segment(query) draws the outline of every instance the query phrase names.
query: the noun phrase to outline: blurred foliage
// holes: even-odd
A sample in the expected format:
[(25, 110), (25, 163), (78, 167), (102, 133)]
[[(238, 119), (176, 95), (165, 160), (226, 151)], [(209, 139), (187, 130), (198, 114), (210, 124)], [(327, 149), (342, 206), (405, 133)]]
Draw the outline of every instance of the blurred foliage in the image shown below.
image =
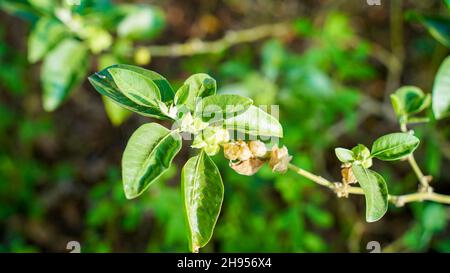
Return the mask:
[[(92, 89), (79, 82), (81, 92), (54, 113), (46, 113), (40, 104), (41, 86), (38, 67), (30, 65), (26, 33), (37, 29), (39, 20), (54, 16), (55, 2), (69, 9), (95, 30), (88, 30), (85, 37), (77, 33), (46, 28), (48, 35), (56, 40), (70, 39), (78, 41), (90, 52), (86, 55), (86, 70), (97, 70), (116, 62), (141, 64), (181, 82), (189, 73), (206, 72), (218, 80), (219, 93), (236, 93), (251, 97), (257, 105), (279, 105), (279, 116), (285, 130), (283, 142), (294, 156), (294, 164), (330, 177), (338, 177), (340, 167), (332, 152), (333, 146), (353, 146), (358, 142), (364, 143), (383, 133), (396, 130), (396, 125), (378, 115), (361, 120), (361, 109), (366, 97), (383, 100), (386, 71), (370, 57), (376, 45), (359, 37), (369, 37), (389, 48), (389, 7), (369, 8), (353, 3), (334, 11), (312, 2), (286, 1), (280, 17), (273, 17), (270, 2), (267, 9), (254, 10), (248, 1), (227, 1), (216, 9), (205, 1), (200, 1), (207, 15), (198, 16), (199, 9), (181, 1), (156, 1), (166, 13), (167, 29), (162, 31), (162, 20), (155, 21), (153, 30), (134, 28), (149, 20), (148, 10), (129, 5), (112, 5), (110, 1), (83, 1), (81, 6), (68, 6), (62, 1), (2, 1), (1, 8), (32, 23), (28, 25), (4, 12), (0, 15), (0, 252), (66, 251), (66, 242), (73, 240), (81, 241), (82, 251), (91, 252), (167, 252), (188, 251), (181, 199), (176, 169), (171, 170), (138, 199), (130, 201), (123, 194), (119, 165), (121, 152), (129, 135), (144, 120), (134, 115), (119, 128), (111, 127), (102, 111), (102, 101)], [(433, 251), (450, 252), (449, 208), (438, 204), (418, 203), (408, 208), (395, 208), (377, 224), (363, 223), (363, 200), (358, 197), (337, 200), (333, 194), (294, 174), (275, 175), (265, 166), (253, 177), (239, 176), (231, 170), (225, 160), (216, 157), (225, 185), (225, 200), (213, 239), (202, 251), (277, 252), (330, 252), (365, 251), (366, 242), (376, 240), (389, 251)], [(241, 28), (240, 13), (258, 13), (264, 20), (249, 16), (250, 26), (274, 19), (293, 19), (294, 32), (290, 37), (234, 47), (222, 53), (193, 56), (188, 58), (155, 60), (142, 50), (137, 57), (130, 53), (133, 48), (158, 37), (160, 43), (179, 42), (186, 38), (184, 33), (200, 33), (209, 38), (211, 26), (197, 18), (216, 18), (214, 29)], [(406, 20), (406, 48), (411, 57), (405, 60), (404, 81), (419, 86), (428, 94), (437, 66), (448, 52), (421, 28)], [(449, 127), (443, 122), (414, 128), (423, 141), (417, 158), (434, 177), (433, 186), (448, 195), (450, 177), (445, 171), (449, 165), (448, 151)], [(392, 166), (380, 165), (382, 172), (393, 194), (416, 190), (417, 180), (402, 162)], [(118, 112), (118, 108), (104, 103), (114, 124), (121, 124), (131, 114)], [(443, 6), (431, 5), (407, 6), (421, 13), (434, 14)], [(92, 40), (111, 36), (111, 44)], [(298, 8), (298, 14), (289, 13), (290, 4)], [(74, 66), (75, 73), (85, 72), (82, 67)], [(57, 42), (52, 42), (48, 49), (56, 47)], [(182, 152), (181, 157), (188, 158), (187, 152)]]

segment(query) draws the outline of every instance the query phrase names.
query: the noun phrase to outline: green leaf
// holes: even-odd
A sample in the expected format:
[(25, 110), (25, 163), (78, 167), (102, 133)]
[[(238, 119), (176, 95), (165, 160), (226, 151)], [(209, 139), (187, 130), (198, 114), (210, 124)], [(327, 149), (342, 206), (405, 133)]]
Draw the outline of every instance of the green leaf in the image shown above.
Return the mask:
[(409, 115), (421, 112), (429, 106), (431, 102), (431, 97), (429, 94), (425, 95), (421, 89), (417, 87), (413, 86), (405, 86), (398, 89), (395, 93), (391, 95), (391, 101), (396, 114), (400, 117), (405, 115)]
[(217, 121), (232, 117), (244, 112), (253, 104), (252, 100), (246, 97), (238, 95), (226, 94), (220, 94), (218, 95), (214, 95), (203, 98), (196, 106), (195, 112), (195, 116), (201, 117), (205, 120), (212, 120)]
[(392, 134), (385, 135), (379, 138), (373, 143), (371, 153), (372, 156), (385, 161), (391, 161), (400, 159), (414, 152), (418, 146), (420, 142), (418, 138), (408, 133), (390, 133)]
[(174, 100), (174, 103), (177, 105), (181, 105), (185, 103), (188, 98), (189, 94), (189, 89), (190, 89), (188, 85), (184, 84), (177, 90)]
[(433, 233), (444, 231), (447, 225), (447, 211), (445, 206), (441, 204), (432, 203), (430, 204), (426, 204), (421, 216), (422, 216), (421, 222), (425, 230), (426, 230)]
[(366, 222), (374, 222), (379, 220), (386, 212), (388, 208), (388, 191), (386, 183), (381, 175), (371, 170), (365, 168), (359, 165), (353, 165), (352, 170), (365, 195), (366, 205)]
[(123, 155), (122, 162), (122, 170), (123, 182), (125, 194), (128, 199), (135, 198), (141, 194), (161, 175), (169, 168), (173, 159), (181, 148), (182, 144), (181, 137), (178, 132), (169, 130), (162, 126), (156, 123), (150, 123), (142, 126), (135, 131), (129, 140)]
[[(140, 68), (135, 66), (118, 64), (106, 68), (101, 71), (90, 76), (89, 80), (96, 90), (100, 93), (110, 98), (120, 105), (130, 110), (138, 113), (142, 115), (162, 119), (171, 119), (170, 117), (163, 113), (158, 104), (148, 106), (142, 105), (136, 97), (134, 100), (130, 99), (130, 94), (127, 95), (123, 93), (121, 88), (116, 83), (110, 71), (112, 69), (120, 69), (134, 72), (142, 77), (146, 78), (146, 80), (151, 80), (158, 87), (162, 101), (170, 101), (173, 97), (173, 91), (167, 80), (163, 77), (155, 72)], [(127, 84), (123, 82), (119, 83), (123, 89)]]
[(175, 100), (178, 105), (184, 104), (189, 110), (194, 110), (196, 105), (201, 98), (213, 95), (216, 93), (217, 87), (216, 81), (208, 75), (203, 73), (199, 73), (191, 76), (185, 81), (183, 85), (187, 86), (188, 90), (186, 87), (181, 87), (175, 96)]
[(355, 161), (360, 164), (364, 167), (366, 168), (370, 168), (372, 165), (372, 160), (370, 151), (366, 146), (362, 144), (358, 144), (358, 145), (353, 148), (352, 148), (351, 152), (353, 153)]
[(106, 113), (109, 119), (114, 126), (119, 126), (129, 118), (132, 113), (128, 110), (115, 103), (113, 100), (108, 97), (104, 96), (102, 96), (103, 101)]
[(450, 115), (450, 57), (447, 57), (441, 65), (435, 78), (432, 94), (432, 106), (433, 112), (436, 118), (437, 119), (441, 119)]
[(188, 225), (189, 239), (189, 246), (192, 252), (198, 252), (198, 249), (206, 245), (209, 241), (211, 237), (221, 209), (224, 195), (224, 189), (221, 176), (217, 167), (209, 156), (203, 151), (197, 156), (193, 157), (188, 160), (183, 168), (181, 176), (182, 182), (182, 192), (184, 200), (184, 205), (185, 213)]
[[(107, 115), (113, 126), (120, 126), (124, 122), (131, 116), (132, 112), (126, 109), (113, 101), (113, 100), (106, 96), (102, 96), (103, 102), (105, 109)], [(103, 54), (99, 56), (97, 65), (99, 70), (101, 70), (107, 67), (118, 63), (118, 59), (112, 54), (106, 53), (108, 54)]]
[(450, 18), (447, 18), (435, 16), (424, 16), (418, 15), (418, 18), (421, 23), (425, 26), (430, 34), (438, 41), (444, 45), (448, 47), (450, 47)]
[(450, 0), (443, 0), (444, 3), (449, 10), (450, 10)]
[(37, 21), (41, 15), (40, 15), (38, 11), (28, 4), (28, 3), (20, 1), (0, 1), (0, 9), (8, 13), (30, 21)]
[(59, 45), (46, 55), (42, 68), (41, 74), (41, 78), (43, 85), (44, 92), (43, 99), (44, 109), (47, 111), (52, 111), (56, 109), (68, 95), (69, 91), (81, 82), (85, 76), (88, 67), (87, 58), (88, 56), (86, 47), (80, 42), (74, 39), (69, 38), (62, 41)]
[(355, 156), (353, 152), (350, 150), (343, 148), (336, 148), (335, 151), (335, 153), (338, 159), (343, 163), (349, 163), (354, 161), (355, 160)]
[(45, 13), (51, 13), (54, 9), (57, 4), (57, 1), (55, 0), (28, 0), (29, 3), (35, 8)]
[(66, 31), (65, 26), (55, 19), (46, 17), (43, 17), (37, 22), (32, 31), (29, 37), (28, 42), (28, 59), (30, 63), (34, 63), (38, 61), (43, 58), (46, 53), (50, 50), (60, 41), (65, 37)]
[(137, 73), (153, 81), (154, 83), (158, 88), (160, 92), (161, 100), (165, 102), (168, 102), (174, 99), (174, 92), (170, 84), (167, 80), (167, 79), (162, 76), (159, 74), (153, 71), (142, 68), (137, 66), (121, 64), (117, 64), (110, 67), (111, 68), (117, 68), (129, 70)]
[(283, 129), (281, 125), (278, 120), (258, 107), (252, 105), (245, 112), (233, 117), (224, 120), (223, 126), (230, 130), (234, 130), (238, 131), (252, 135), (259, 136), (266, 136), (283, 137)]
[(131, 70), (113, 67), (109, 69), (109, 73), (110, 73), (115, 83), (120, 91), (133, 101), (139, 104), (150, 107), (156, 107), (157, 101), (161, 100), (158, 87), (154, 84), (152, 80), (142, 75)]
[(159, 9), (155, 7), (148, 5), (123, 5), (122, 8), (127, 14), (118, 25), (117, 30), (119, 37), (128, 38), (134, 40), (141, 40), (150, 39), (155, 37), (163, 30), (165, 23), (164, 13)]

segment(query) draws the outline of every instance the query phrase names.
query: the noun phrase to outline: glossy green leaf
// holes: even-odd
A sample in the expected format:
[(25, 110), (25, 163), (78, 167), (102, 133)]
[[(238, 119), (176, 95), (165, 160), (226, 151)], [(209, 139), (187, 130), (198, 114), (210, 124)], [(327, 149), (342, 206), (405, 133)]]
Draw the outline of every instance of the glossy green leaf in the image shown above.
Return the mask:
[(174, 99), (174, 92), (168, 80), (159, 74), (153, 71), (142, 68), (137, 66), (121, 64), (117, 64), (110, 67), (108, 68), (116, 68), (129, 70), (137, 73), (153, 81), (156, 86), (157, 86), (160, 92), (161, 101), (168, 102)]
[(217, 121), (232, 117), (244, 112), (253, 104), (252, 100), (246, 97), (238, 95), (228, 94), (217, 94), (219, 95), (214, 95), (203, 98), (196, 106), (195, 111), (195, 116), (201, 117), (205, 120), (213, 120)]
[(353, 151), (343, 148), (336, 148), (335, 151), (335, 153), (338, 159), (343, 163), (349, 163), (354, 161), (355, 160), (355, 156), (353, 152)]
[(65, 39), (56, 47), (46, 55), (42, 68), (41, 74), (41, 78), (43, 85), (44, 92), (43, 99), (43, 103), (45, 111), (53, 111), (61, 104), (71, 90), (83, 80), (87, 71), (88, 65), (88, 59), (87, 50), (83, 43), (73, 39)]
[(441, 119), (450, 115), (450, 57), (447, 57), (441, 65), (435, 78), (432, 94), (432, 107), (434, 115), (436, 119)]
[(122, 107), (116, 103), (111, 99), (109, 97), (103, 96), (102, 95), (103, 102), (105, 109), (107, 115), (109, 119), (114, 126), (119, 126), (129, 118), (132, 113), (128, 110)]
[[(164, 101), (170, 101), (173, 97), (173, 91), (167, 80), (163, 77), (155, 72), (129, 65), (120, 65), (114, 65), (104, 69), (101, 71), (90, 76), (89, 80), (98, 92), (110, 98), (120, 105), (130, 110), (138, 113), (142, 115), (163, 119), (170, 119), (170, 117), (163, 113), (159, 106), (159, 102), (154, 105), (146, 106), (136, 102), (136, 98), (135, 100), (130, 99), (130, 94), (124, 94), (115, 81), (109, 69), (118, 69), (116, 68), (127, 70), (134, 72), (147, 79), (150, 79), (159, 88), (161, 99)], [(122, 89), (126, 85), (126, 83), (122, 83)]]
[(121, 21), (118, 26), (117, 30), (120, 37), (128, 38), (134, 40), (141, 40), (153, 38), (159, 34), (164, 27), (165, 23), (164, 13), (158, 8), (153, 6), (147, 5), (138, 5), (134, 6), (128, 5), (123, 5), (122, 7), (127, 14)]
[[(120, 126), (124, 122), (131, 116), (132, 112), (121, 106), (113, 101), (113, 100), (106, 96), (102, 96), (103, 102), (105, 109), (107, 115), (113, 126)], [(98, 59), (98, 69), (101, 70), (107, 67), (118, 63), (118, 59), (112, 54), (101, 54)]]
[(371, 170), (365, 168), (360, 165), (353, 165), (352, 170), (365, 195), (366, 205), (366, 222), (374, 222), (379, 220), (386, 212), (388, 208), (388, 191), (386, 183), (381, 175)]
[(185, 103), (188, 98), (189, 94), (189, 89), (190, 89), (188, 85), (184, 84), (177, 90), (174, 100), (174, 103), (177, 105), (181, 105)]
[(154, 84), (152, 80), (142, 75), (131, 70), (113, 67), (108, 70), (112, 77), (119, 90), (126, 96), (133, 101), (139, 104), (150, 107), (157, 107), (156, 104), (160, 99), (160, 95), (158, 87)]
[(371, 153), (372, 156), (385, 161), (391, 161), (400, 159), (414, 152), (418, 146), (420, 142), (418, 138), (408, 133), (394, 133), (386, 135), (379, 138), (373, 143)]
[(184, 205), (185, 213), (188, 225), (189, 239), (189, 246), (192, 252), (196, 252), (208, 243), (211, 237), (221, 209), (224, 195), (224, 188), (218, 168), (209, 156), (203, 151), (197, 156), (193, 157), (188, 160), (183, 168), (181, 177), (182, 181), (182, 192), (184, 200)]
[(180, 88), (175, 96), (175, 100), (178, 105), (183, 104), (190, 110), (194, 110), (196, 105), (200, 99), (209, 96), (216, 94), (217, 86), (216, 81), (208, 75), (203, 73), (191, 75), (183, 84), (189, 89), (184, 88)]
[(173, 159), (181, 148), (182, 143), (181, 137), (177, 131), (171, 131), (164, 127), (156, 123), (150, 123), (142, 126), (135, 131), (129, 140), (123, 155), (122, 162), (122, 172), (124, 189), (126, 197), (130, 199), (138, 196), (144, 192), (150, 185), (153, 182), (169, 168)]
[(258, 107), (252, 105), (245, 112), (233, 117), (224, 120), (223, 126), (230, 130), (234, 130), (248, 134), (258, 136), (260, 135), (265, 136), (283, 137), (283, 129), (281, 125), (277, 119), (271, 115), (267, 113)]
[(38, 61), (43, 58), (46, 53), (54, 47), (57, 43), (63, 39), (66, 32), (65, 26), (55, 19), (46, 17), (42, 17), (36, 24), (33, 29), (28, 39), (28, 58), (29, 62), (34, 63)]
[(391, 95), (391, 101), (394, 109), (397, 115), (400, 116), (409, 115), (421, 112), (428, 107), (431, 103), (431, 97), (429, 94), (425, 95), (421, 89), (417, 87), (413, 86), (405, 86), (398, 89), (395, 93)]

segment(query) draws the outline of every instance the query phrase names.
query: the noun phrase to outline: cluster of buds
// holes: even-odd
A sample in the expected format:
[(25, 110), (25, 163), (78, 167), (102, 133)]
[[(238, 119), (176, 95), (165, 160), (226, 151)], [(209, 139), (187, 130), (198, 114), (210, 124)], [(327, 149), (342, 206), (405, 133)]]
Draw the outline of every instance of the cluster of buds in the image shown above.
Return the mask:
[[(186, 112), (181, 119), (179, 127), (180, 127), (181, 131), (190, 133), (192, 134), (196, 134), (204, 129), (208, 127), (208, 123), (201, 120), (201, 118), (197, 117), (193, 117), (190, 112)], [(170, 112), (170, 108), (168, 111)]]
[(273, 171), (281, 173), (286, 172), (289, 163), (292, 157), (289, 155), (286, 147), (279, 148), (275, 145), (271, 151), (267, 151), (265, 144), (260, 141), (251, 141), (247, 143), (241, 140), (224, 144), (224, 157), (230, 160), (230, 167), (240, 174), (245, 175), (253, 175), (262, 167), (264, 163), (268, 161)]
[(214, 126), (207, 127), (196, 136), (191, 147), (199, 149), (203, 149), (207, 154), (211, 156), (217, 154), (220, 150), (220, 145), (227, 143), (230, 140), (229, 131), (221, 127)]

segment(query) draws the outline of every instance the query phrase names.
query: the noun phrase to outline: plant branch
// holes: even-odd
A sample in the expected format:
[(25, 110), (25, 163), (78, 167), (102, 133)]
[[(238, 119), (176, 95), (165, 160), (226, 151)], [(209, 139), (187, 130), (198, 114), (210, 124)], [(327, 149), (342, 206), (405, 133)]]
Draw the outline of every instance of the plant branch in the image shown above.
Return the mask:
[[(419, 166), (415, 158), (413, 153), (407, 157), (408, 162), (416, 175), (421, 185), (421, 190), (425, 192), (432, 191), (432, 189), (429, 185), (430, 180), (431, 180), (429, 176), (425, 176), (423, 172)], [(401, 122), (400, 127), (402, 132), (407, 133), (408, 131), (406, 124), (406, 123)]]
[[(296, 166), (292, 164), (289, 164), (288, 168), (298, 174), (314, 182), (319, 185), (326, 187), (332, 190), (340, 197), (346, 196), (348, 194), (360, 195), (364, 195), (362, 188), (358, 187), (351, 187), (347, 186), (342, 183), (338, 182), (332, 182), (320, 176), (318, 176), (310, 172)], [(450, 196), (436, 193), (429, 191), (423, 191), (425, 192), (420, 192), (402, 195), (389, 195), (389, 201), (393, 204), (398, 207), (402, 207), (407, 203), (415, 202), (432, 201), (445, 204), (450, 204)], [(342, 192), (345, 191), (346, 195)]]
[(227, 32), (223, 38), (215, 41), (202, 41), (197, 38), (186, 43), (182, 43), (158, 46), (159, 45), (149, 46), (148, 48), (153, 56), (168, 57), (188, 56), (197, 54), (216, 53), (222, 52), (228, 48), (241, 43), (247, 43), (270, 37), (277, 37), (284, 36), (291, 31), (291, 27), (290, 23), (279, 23), (273, 24), (263, 25), (243, 30), (231, 31)]

